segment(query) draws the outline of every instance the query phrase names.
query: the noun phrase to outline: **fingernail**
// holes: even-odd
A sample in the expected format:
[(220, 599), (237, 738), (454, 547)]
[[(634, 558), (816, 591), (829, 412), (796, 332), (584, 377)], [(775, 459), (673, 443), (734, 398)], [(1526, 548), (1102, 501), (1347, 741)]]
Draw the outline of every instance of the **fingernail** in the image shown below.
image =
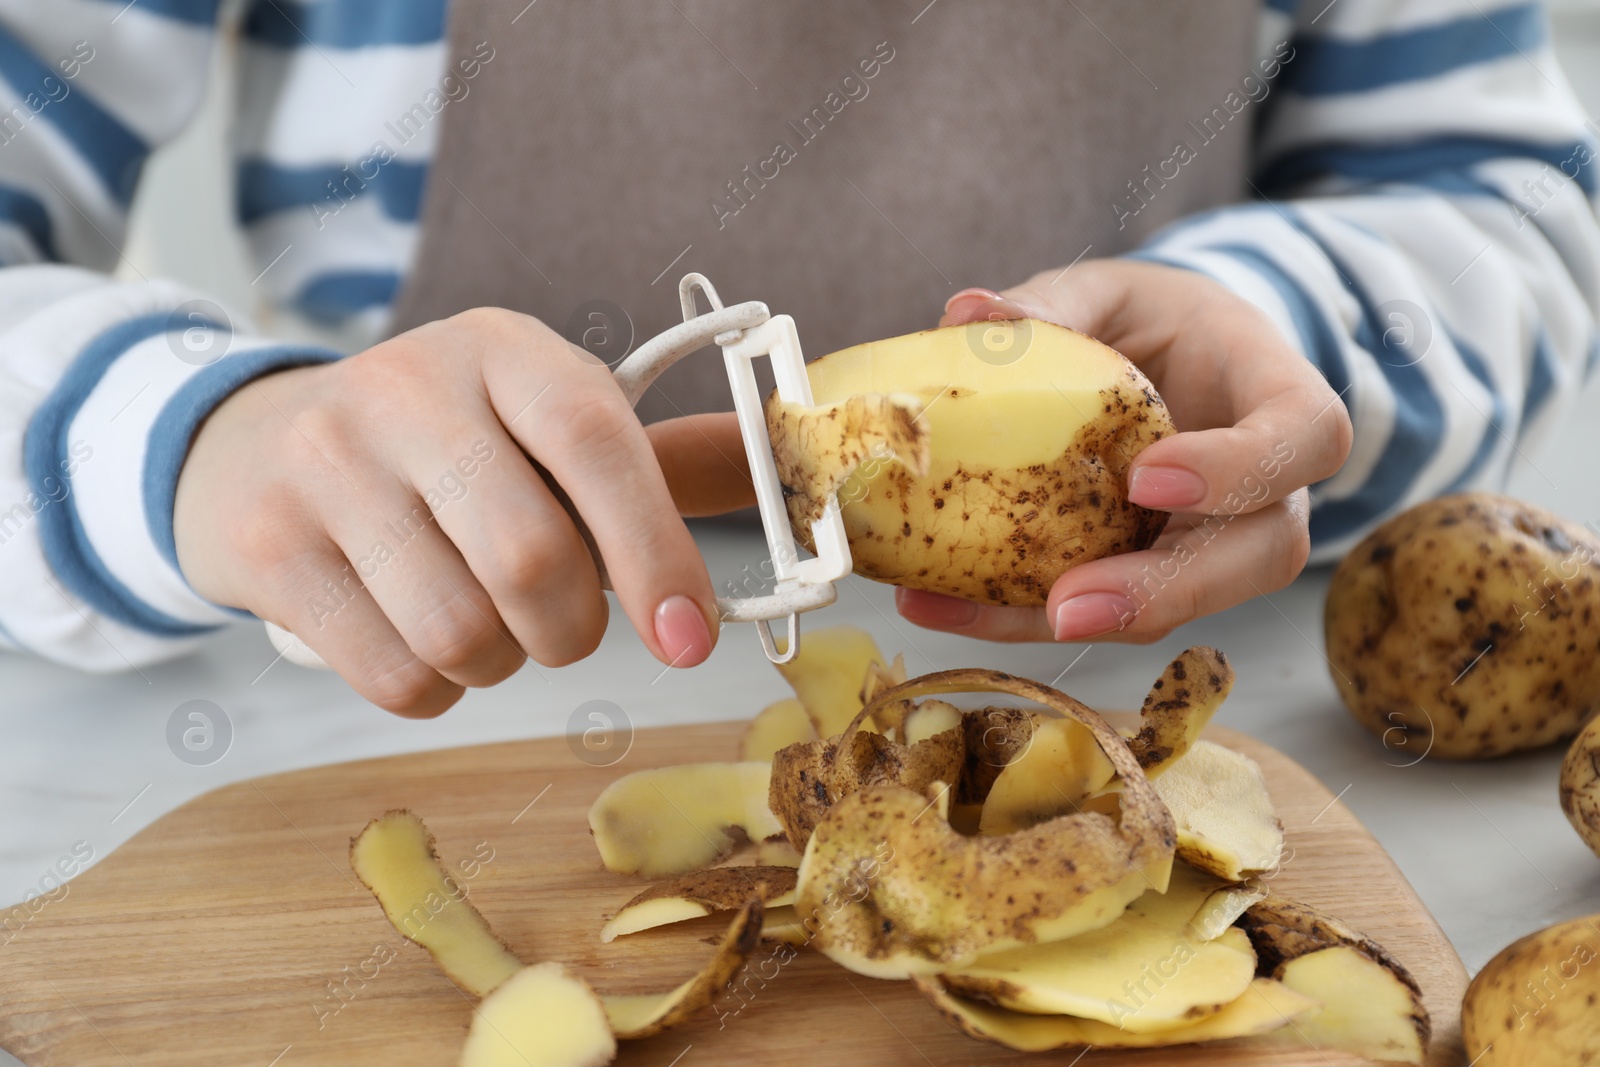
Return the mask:
[(969, 306), (988, 300), (1001, 299), (1000, 294), (992, 290), (978, 287), (969, 287), (958, 292), (949, 298), (944, 306), (944, 310), (948, 315), (958, 304)]
[(921, 590), (898, 588), (895, 595), (897, 609), (902, 616), (915, 623), (934, 628), (952, 628), (964, 626), (976, 621), (979, 615), (979, 605), (967, 600)]
[(1132, 503), (1149, 508), (1166, 510), (1196, 505), (1206, 498), (1208, 487), (1204, 479), (1194, 472), (1179, 467), (1144, 466), (1136, 468), (1131, 476), (1128, 497)]
[(685, 667), (697, 665), (709, 656), (711, 649), (711, 636), (704, 614), (690, 598), (682, 595), (674, 595), (664, 600), (658, 607), (655, 614), (655, 634), (664, 654), (672, 666)]
[(1056, 611), (1053, 628), (1057, 641), (1079, 640), (1119, 630), (1132, 621), (1136, 613), (1135, 605), (1126, 596), (1110, 593), (1088, 593), (1074, 597), (1062, 603)]

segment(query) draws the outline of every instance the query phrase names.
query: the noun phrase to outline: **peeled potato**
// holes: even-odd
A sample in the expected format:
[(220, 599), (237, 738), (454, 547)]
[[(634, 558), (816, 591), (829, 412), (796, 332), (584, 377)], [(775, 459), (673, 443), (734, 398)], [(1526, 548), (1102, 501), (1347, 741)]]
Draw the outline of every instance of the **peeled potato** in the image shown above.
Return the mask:
[(1590, 529), (1509, 497), (1470, 492), (1426, 502), (1385, 523), (1350, 552), (1331, 579), (1325, 609), (1327, 653), (1333, 679), (1348, 710), (1401, 760), (1482, 758), (1545, 745), (1576, 732), (1600, 698), (1600, 540)]
[[(1043, 604), (1051, 585), (1069, 567), (1116, 553), (1148, 548), (1159, 534), (1168, 516), (1130, 504), (1126, 492), (1130, 463), (1143, 448), (1174, 431), (1170, 416), (1149, 380), (1119, 353), (1086, 336), (1050, 323), (1024, 320), (953, 326), (865, 344), (824, 356), (807, 366), (816, 407), (806, 408), (769, 397), (765, 416), (795, 535), (810, 548), (810, 518), (821, 513), (828, 490), (839, 498), (856, 573), (884, 582), (998, 604)], [(857, 443), (837, 431), (847, 406), (877, 415), (878, 424)]]

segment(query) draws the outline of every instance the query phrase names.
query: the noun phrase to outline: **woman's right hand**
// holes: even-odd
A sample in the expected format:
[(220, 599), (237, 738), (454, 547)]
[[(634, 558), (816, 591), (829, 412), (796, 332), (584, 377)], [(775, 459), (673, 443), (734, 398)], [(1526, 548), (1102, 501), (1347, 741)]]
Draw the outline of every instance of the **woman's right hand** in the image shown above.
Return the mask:
[(718, 618), (707, 570), (680, 514), (713, 514), (753, 502), (738, 426), (732, 414), (698, 416), (642, 427), (607, 368), (532, 317), (487, 307), (420, 327), (339, 362), (280, 371), (246, 384), (215, 409), (193, 441), (178, 484), (174, 524), (180, 568), (196, 592), (218, 603), (244, 608), (295, 633), (369, 701), (403, 716), (440, 714), (470, 686), (490, 686), (515, 672), (527, 657), (552, 667), (594, 652), (606, 628), (608, 605), (586, 535), (602, 556), (619, 603), (651, 653), (666, 664), (685, 668), (706, 660), (716, 641)]

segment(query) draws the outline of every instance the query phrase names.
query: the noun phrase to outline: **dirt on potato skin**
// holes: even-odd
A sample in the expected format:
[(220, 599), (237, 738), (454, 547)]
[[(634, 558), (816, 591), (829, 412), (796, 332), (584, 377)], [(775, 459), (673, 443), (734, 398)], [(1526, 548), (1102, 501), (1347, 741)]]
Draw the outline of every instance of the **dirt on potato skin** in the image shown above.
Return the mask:
[[(1099, 392), (1101, 412), (1082, 427), (1060, 457), (1021, 468), (974, 468), (938, 455), (938, 442), (932, 442), (933, 458), (928, 474), (920, 475), (895, 462), (873, 468), (863, 498), (841, 502), (856, 573), (870, 579), (996, 605), (1043, 605), (1054, 582), (1071, 567), (1103, 557), (1150, 548), (1165, 528), (1169, 514), (1140, 507), (1127, 500), (1128, 477), (1135, 455), (1175, 430), (1165, 405), (1144, 374), (1129, 362), (1122, 380)], [(792, 529), (803, 545), (811, 550), (809, 521), (818, 510), (805, 484), (783, 484)], [(959, 395), (938, 402), (960, 404)]]
[(1324, 614), (1327, 654), (1333, 680), (1352, 715), (1402, 760), (1486, 758), (1550, 744), (1575, 733), (1600, 705), (1600, 540), (1592, 531), (1539, 508), (1496, 494), (1466, 493), (1426, 502), (1387, 522), (1352, 550), (1338, 568), (1329, 587)]

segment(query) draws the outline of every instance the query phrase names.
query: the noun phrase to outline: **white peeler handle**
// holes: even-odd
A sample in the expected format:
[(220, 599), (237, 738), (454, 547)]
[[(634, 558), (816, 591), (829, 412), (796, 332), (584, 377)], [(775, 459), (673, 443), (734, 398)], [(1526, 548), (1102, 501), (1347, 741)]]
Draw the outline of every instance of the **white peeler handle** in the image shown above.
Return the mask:
[[(829, 605), (837, 598), (833, 583), (850, 572), (853, 563), (836, 499), (811, 527), (816, 558), (801, 560), (790, 526), (767, 431), (752, 361), (764, 355), (771, 358), (779, 399), (809, 406), (814, 402), (794, 321), (787, 315), (771, 316), (765, 304), (754, 300), (724, 308), (712, 284), (702, 275), (692, 272), (681, 279), (678, 291), (685, 321), (666, 330), (639, 347), (616, 368), (615, 380), (633, 406), (662, 373), (688, 354), (713, 343), (721, 346), (776, 581), (774, 592), (758, 597), (717, 597), (719, 616), (726, 622), (755, 622), (766, 656), (777, 664), (793, 658), (799, 647), (798, 614)], [(268, 638), (284, 659), (303, 667), (327, 669), (325, 661), (294, 634), (267, 621)], [(775, 619), (787, 619), (787, 646), (779, 652), (769, 624)], [(701, 315), (696, 306), (696, 291), (704, 294), (712, 309)]]

